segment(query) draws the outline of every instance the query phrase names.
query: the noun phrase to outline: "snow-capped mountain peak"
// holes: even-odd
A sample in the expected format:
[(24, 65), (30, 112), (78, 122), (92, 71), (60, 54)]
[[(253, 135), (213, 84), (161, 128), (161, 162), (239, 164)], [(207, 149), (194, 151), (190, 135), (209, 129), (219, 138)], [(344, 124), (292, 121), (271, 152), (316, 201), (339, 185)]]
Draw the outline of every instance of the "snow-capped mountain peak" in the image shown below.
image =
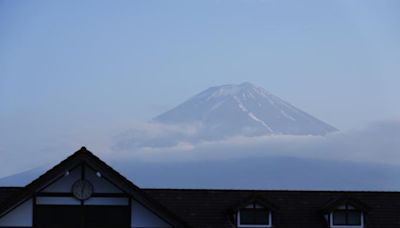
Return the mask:
[(206, 139), (222, 138), (235, 135), (252, 135), (275, 134), (312, 135), (323, 135), (336, 130), (335, 128), (317, 119), (267, 91), (261, 87), (255, 86), (248, 82), (236, 85), (225, 85), (212, 87), (196, 95), (177, 107), (160, 115), (153, 119), (154, 122), (165, 123), (169, 124), (196, 123), (201, 126), (201, 136)]
[(252, 84), (248, 82), (244, 82), (244, 83), (237, 85), (232, 84), (228, 85), (224, 85), (220, 86), (212, 87), (194, 97), (197, 98), (205, 98), (208, 100), (215, 98), (227, 96), (244, 96), (255, 97), (255, 93), (257, 95), (266, 96), (264, 97), (269, 96), (269, 93), (261, 87), (257, 87)]

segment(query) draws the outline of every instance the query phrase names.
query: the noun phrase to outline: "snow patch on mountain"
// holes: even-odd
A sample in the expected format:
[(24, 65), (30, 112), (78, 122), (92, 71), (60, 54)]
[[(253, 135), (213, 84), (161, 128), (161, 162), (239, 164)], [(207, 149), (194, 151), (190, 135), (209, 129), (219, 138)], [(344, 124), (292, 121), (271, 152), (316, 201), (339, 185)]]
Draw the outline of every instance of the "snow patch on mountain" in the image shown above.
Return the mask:
[(272, 135), (325, 135), (331, 132), (337, 131), (337, 129), (297, 108), (289, 103), (272, 94), (261, 87), (255, 86), (250, 83), (246, 82), (238, 85), (225, 85), (212, 87), (203, 91), (176, 107), (154, 118), (152, 122), (156, 123), (177, 125), (181, 124), (200, 123), (201, 127), (198, 137), (205, 140), (215, 140), (237, 135), (253, 136), (269, 134)]

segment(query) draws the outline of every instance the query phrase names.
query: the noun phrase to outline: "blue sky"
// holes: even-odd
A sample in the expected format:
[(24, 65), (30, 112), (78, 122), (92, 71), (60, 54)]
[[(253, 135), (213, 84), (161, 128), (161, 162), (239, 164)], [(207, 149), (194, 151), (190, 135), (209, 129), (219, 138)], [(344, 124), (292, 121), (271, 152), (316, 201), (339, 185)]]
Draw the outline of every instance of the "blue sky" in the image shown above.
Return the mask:
[(4, 154), (28, 150), (33, 147), (51, 149), (45, 142), (49, 139), (67, 144), (74, 140), (63, 136), (76, 134), (95, 134), (98, 130), (116, 132), (132, 123), (146, 121), (210, 86), (248, 81), (263, 87), (278, 96), (342, 130), (358, 128), (374, 121), (398, 120), (400, 115), (399, 97), (400, 73), (400, 1), (362, 1), (324, 1), (316, 0), (298, 1), (256, 0), (144, 1), (14, 1), (0, 0), (0, 136), (5, 140), (0, 149), (7, 150)]

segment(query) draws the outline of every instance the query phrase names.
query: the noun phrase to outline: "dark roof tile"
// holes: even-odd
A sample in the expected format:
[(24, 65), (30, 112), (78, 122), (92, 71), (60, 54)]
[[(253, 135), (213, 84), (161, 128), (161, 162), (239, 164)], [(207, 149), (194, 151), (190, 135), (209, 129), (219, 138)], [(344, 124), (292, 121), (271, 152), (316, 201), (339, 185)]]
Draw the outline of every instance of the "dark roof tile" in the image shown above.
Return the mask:
[(367, 211), (366, 216), (366, 224), (368, 228), (390, 228), (399, 227), (400, 221), (400, 193), (394, 192), (362, 192), (306, 191), (258, 191), (236, 190), (195, 190), (173, 189), (144, 189), (145, 192), (169, 209), (181, 217), (186, 219), (187, 223), (191, 224), (195, 227), (232, 227), (233, 221), (233, 214), (228, 213), (231, 209), (255, 195), (260, 196), (272, 204), (278, 206), (279, 210), (273, 213), (273, 222), (274, 226), (282, 228), (304, 227), (311, 228), (326, 228), (327, 224), (323, 216), (323, 209), (332, 202), (337, 199), (341, 199), (345, 196), (359, 201), (368, 206), (371, 210)]

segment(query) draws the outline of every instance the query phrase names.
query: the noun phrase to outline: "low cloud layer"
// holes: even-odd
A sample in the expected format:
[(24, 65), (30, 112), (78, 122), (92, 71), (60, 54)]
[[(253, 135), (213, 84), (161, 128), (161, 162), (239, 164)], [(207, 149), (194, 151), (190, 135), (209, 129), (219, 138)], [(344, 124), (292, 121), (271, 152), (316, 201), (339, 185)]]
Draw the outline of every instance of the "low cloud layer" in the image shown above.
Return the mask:
[(113, 146), (114, 156), (146, 161), (185, 161), (208, 160), (220, 160), (259, 156), (287, 156), (291, 157), (361, 162), (375, 162), (391, 164), (400, 164), (400, 121), (385, 121), (371, 124), (365, 128), (342, 132), (333, 133), (325, 136), (300, 136), (280, 135), (249, 137), (238, 136), (216, 141), (200, 141), (195, 139), (197, 126), (184, 126), (180, 127), (155, 124), (143, 125), (139, 128), (132, 130), (122, 138)]
[[(13, 169), (20, 172), (46, 163), (50, 164), (12, 177), (0, 179), (0, 185), (24, 185), (83, 145), (110, 164), (141, 187), (220, 188), (299, 189), (354, 190), (400, 190), (398, 174), (400, 170), (400, 121), (386, 121), (372, 124), (364, 128), (321, 136), (297, 136), (281, 135), (250, 137), (237, 136), (215, 141), (203, 141), (196, 138), (197, 126), (171, 126), (155, 124), (138, 124), (127, 133), (113, 138), (105, 131), (98, 131), (92, 135), (90, 131), (68, 137), (61, 144), (54, 140), (51, 147), (29, 148), (30, 153), (22, 151), (18, 153), (1, 153), (2, 169), (7, 170)], [(23, 144), (25, 149), (31, 144)], [(16, 159), (20, 164), (13, 164)]]

